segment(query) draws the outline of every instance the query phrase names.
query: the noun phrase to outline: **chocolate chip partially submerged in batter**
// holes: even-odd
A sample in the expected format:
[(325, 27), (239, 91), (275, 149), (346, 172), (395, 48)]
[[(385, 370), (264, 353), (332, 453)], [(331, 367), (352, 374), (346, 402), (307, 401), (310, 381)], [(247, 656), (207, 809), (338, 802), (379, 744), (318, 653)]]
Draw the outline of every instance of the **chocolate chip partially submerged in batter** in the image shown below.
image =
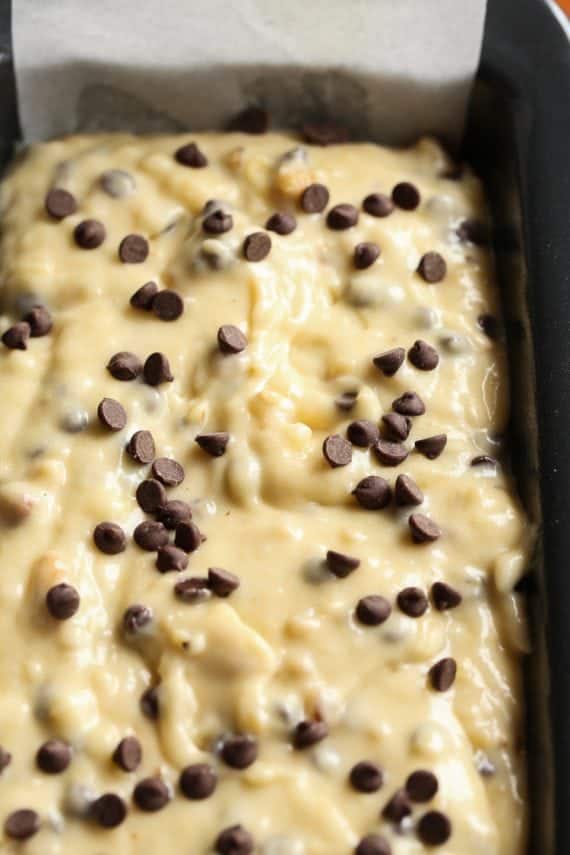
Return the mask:
[(147, 311), (151, 310), (153, 301), (159, 289), (157, 283), (153, 281), (149, 281), (141, 286), (130, 298), (130, 303), (133, 307)]
[(265, 227), (268, 231), (273, 231), (282, 236), (290, 235), (295, 229), (297, 225), (295, 217), (291, 214), (286, 212), (276, 212), (268, 218)]
[(25, 314), (23, 321), (29, 324), (31, 337), (42, 337), (48, 334), (52, 330), (53, 322), (50, 313), (44, 306), (39, 305), (33, 307), (29, 312)]
[(157, 352), (153, 352), (146, 360), (144, 364), (143, 371), (144, 378), (146, 383), (152, 386), (157, 386), (167, 382), (173, 382), (173, 377), (168, 359), (163, 353)]
[(445, 448), (447, 443), (447, 436), (444, 434), (440, 434), (418, 440), (415, 443), (416, 450), (428, 459), (431, 460), (437, 459), (441, 454)]
[(434, 607), (439, 611), (445, 611), (456, 607), (460, 605), (462, 601), (461, 594), (448, 584), (443, 582), (435, 582), (431, 588), (431, 596)]
[(366, 793), (375, 792), (381, 788), (384, 777), (382, 769), (374, 763), (367, 761), (361, 761), (352, 767), (349, 776), (350, 782), (353, 788), (359, 792)]
[(182, 298), (176, 291), (169, 289), (163, 289), (156, 294), (153, 299), (151, 308), (155, 315), (160, 319), (164, 321), (173, 321), (179, 318), (184, 312), (184, 302)]
[(437, 778), (430, 770), (416, 770), (408, 776), (405, 786), (406, 792), (409, 797), (413, 802), (422, 803), (429, 801), (436, 795), (439, 787)]
[(422, 340), (416, 340), (408, 352), (408, 358), (413, 365), (420, 370), (427, 371), (435, 370), (439, 362), (439, 356), (437, 350), (426, 342)]
[(384, 375), (389, 377), (394, 375), (402, 365), (405, 357), (405, 349), (401, 347), (397, 347), (379, 354), (372, 359), (373, 363)]
[(327, 215), (326, 221), (328, 228), (335, 230), (345, 230), (355, 225), (358, 221), (358, 210), (352, 204), (342, 203), (331, 208)]
[(183, 467), (175, 460), (168, 458), (161, 457), (155, 459), (152, 465), (152, 476), (166, 486), (170, 487), (177, 486), (184, 480), (185, 474)]
[(362, 838), (354, 851), (354, 855), (392, 855), (392, 850), (386, 838), (378, 834), (369, 834)]
[(236, 326), (229, 324), (221, 326), (218, 330), (217, 337), (218, 345), (221, 352), (225, 354), (236, 354), (242, 352), (246, 348), (248, 343), (247, 338), (243, 332)]
[(211, 598), (212, 593), (208, 587), (208, 580), (203, 577), (189, 577), (191, 578), (183, 579), (176, 583), (173, 590), (176, 598), (185, 603), (194, 604), (203, 602)]
[(356, 619), (362, 624), (366, 626), (376, 626), (380, 625), (386, 621), (390, 615), (392, 610), (390, 603), (386, 598), (380, 595), (369, 595), (360, 599), (357, 604), (355, 611)]
[(483, 222), (473, 219), (467, 219), (462, 221), (456, 230), (456, 233), (460, 241), (466, 242), (470, 242), (476, 245), (483, 246), (489, 242), (489, 235), (487, 227)]
[(118, 795), (114, 793), (105, 793), (94, 801), (90, 807), (90, 814), (95, 822), (102, 827), (110, 829), (119, 826), (125, 820), (127, 813), (127, 808), (123, 799)]
[(36, 834), (40, 828), (40, 819), (36, 811), (27, 808), (23, 808), (10, 813), (6, 819), (4, 825), (4, 832), (8, 838), (16, 840), (25, 840)]
[(347, 428), (347, 437), (352, 444), (359, 447), (369, 447), (375, 443), (379, 438), (379, 430), (377, 425), (373, 422), (369, 420), (357, 420), (349, 424)]
[(292, 739), (294, 748), (301, 750), (311, 747), (320, 742), (328, 736), (329, 730), (326, 722), (319, 720), (303, 720), (297, 724), (293, 732)]
[(161, 483), (155, 479), (146, 479), (138, 485), (136, 492), (136, 498), (141, 509), (147, 513), (155, 513), (165, 506), (167, 501), (167, 495), (165, 489)]
[(124, 532), (120, 526), (111, 522), (101, 522), (96, 526), (93, 536), (95, 544), (100, 551), (106, 554), (111, 555), (119, 554), (125, 550), (126, 546), (126, 537)]
[(412, 506), (421, 504), (424, 499), (423, 493), (412, 478), (406, 474), (402, 474), (397, 477), (395, 488), (395, 500), (397, 505), (402, 506)]
[(335, 404), (338, 409), (344, 412), (347, 412), (353, 409), (357, 401), (358, 396), (358, 392), (354, 391), (348, 391), (340, 394), (335, 400)]
[(159, 520), (164, 524), (166, 528), (171, 530), (176, 529), (178, 525), (185, 522), (189, 522), (192, 518), (192, 510), (189, 504), (181, 500), (169, 500), (163, 507), (159, 508), (157, 515)]
[(168, 531), (161, 522), (149, 520), (145, 520), (137, 525), (133, 532), (133, 536), (135, 541), (139, 547), (147, 551), (156, 551), (161, 547), (167, 544), (169, 539)]
[(237, 735), (226, 738), (223, 743), (220, 754), (223, 761), (232, 768), (237, 769), (245, 769), (254, 763), (258, 755), (258, 743), (254, 736), (247, 735)]
[(400, 610), (409, 617), (418, 618), (422, 616), (426, 611), (428, 607), (428, 601), (424, 592), (419, 588), (411, 586), (401, 590), (397, 596), (397, 603)]
[(28, 346), (28, 342), (31, 334), (30, 325), (26, 322), (22, 321), (15, 324), (8, 328), (2, 335), (2, 341), (7, 348), (14, 349), (26, 350)]
[(140, 604), (133, 604), (126, 609), (123, 616), (122, 623), (124, 631), (129, 635), (133, 635), (138, 633), (151, 623), (152, 619), (152, 612), (147, 606)]
[(179, 523), (176, 528), (175, 541), (175, 545), (189, 554), (197, 550), (203, 541), (203, 537), (197, 525), (191, 521), (187, 520)]
[(135, 354), (128, 352), (118, 352), (112, 356), (107, 365), (107, 369), (114, 378), (123, 381), (130, 381), (139, 376), (142, 371), (142, 365), (141, 361)]
[(396, 824), (400, 824), (403, 819), (412, 813), (412, 806), (407, 794), (404, 789), (399, 789), (394, 794), (382, 810), (382, 816), (386, 819)]
[(149, 245), (147, 240), (142, 235), (136, 234), (129, 234), (122, 239), (119, 246), (118, 252), (121, 262), (131, 264), (144, 262), (148, 256), (149, 252)]
[(433, 665), (429, 670), (429, 678), (432, 688), (440, 692), (446, 691), (452, 686), (455, 681), (457, 670), (457, 666), (455, 660), (450, 657), (445, 657)]
[(495, 340), (499, 337), (500, 331), (500, 324), (497, 318), (490, 314), (483, 314), (478, 317), (477, 322), (483, 333), (491, 340)]
[(378, 476), (367, 476), (359, 482), (352, 492), (360, 506), (368, 510), (380, 510), (386, 507), (390, 503), (392, 492), (390, 486), (386, 480)]
[(424, 514), (416, 513), (409, 516), (409, 525), (413, 539), (417, 543), (423, 543), (432, 542), (438, 539), (441, 535), (441, 530), (436, 523)]
[(0, 774), (9, 766), (12, 760), (12, 755), (2, 746), (0, 746)]
[(396, 206), (403, 210), (410, 211), (416, 209), (420, 203), (420, 192), (414, 184), (407, 182), (400, 182), (393, 187), (392, 194), (392, 200)]
[(138, 739), (133, 736), (129, 736), (122, 739), (116, 747), (112, 757), (114, 763), (125, 772), (134, 772), (139, 766), (142, 760), (142, 748)]
[(229, 571), (219, 568), (212, 567), (208, 569), (208, 586), (214, 595), (224, 598), (228, 596), (239, 588), (240, 582), (239, 577)]
[(156, 453), (154, 440), (151, 433), (146, 430), (139, 430), (132, 435), (126, 447), (127, 452), (134, 461), (143, 464), (148, 464), (153, 461)]
[(394, 204), (391, 198), (384, 194), (380, 193), (372, 193), (365, 197), (363, 201), (363, 208), (366, 213), (375, 217), (382, 218), (391, 214), (394, 209)]
[(208, 166), (208, 160), (204, 153), (200, 149), (196, 143), (191, 142), (178, 148), (175, 153), (175, 158), (178, 163), (185, 166), (193, 168), (202, 168)]
[(420, 840), (425, 844), (431, 846), (436, 846), (443, 845), (450, 838), (452, 831), (451, 823), (448, 817), (444, 814), (438, 811), (429, 811), (421, 817), (417, 826), (417, 833)]
[(187, 766), (183, 769), (180, 775), (179, 782), (180, 790), (185, 797), (191, 800), (201, 800), (207, 798), (212, 795), (216, 788), (218, 779), (217, 773), (211, 765), (204, 763), (199, 763)]
[(424, 280), (429, 283), (436, 283), (442, 281), (446, 274), (447, 270), (447, 266), (444, 258), (438, 252), (430, 251), (422, 256), (418, 265), (417, 271)]
[(233, 228), (233, 217), (228, 211), (221, 207), (219, 207), (204, 218), (202, 225), (203, 230), (207, 233), (217, 235), (225, 233), (229, 231)]
[(219, 855), (250, 855), (254, 852), (255, 844), (252, 836), (242, 825), (234, 825), (223, 830), (216, 839), (214, 846), (215, 852)]
[(388, 413), (382, 416), (382, 424), (384, 433), (387, 439), (397, 442), (404, 441), (408, 436), (412, 426), (412, 422), (410, 416), (404, 416), (398, 413)]
[(126, 412), (120, 403), (114, 399), (104, 398), (99, 404), (97, 410), (97, 415), (101, 424), (108, 429), (115, 432), (121, 430), (125, 427), (127, 420)]
[(51, 616), (57, 620), (66, 620), (70, 618), (77, 612), (80, 602), (80, 596), (76, 589), (72, 586), (66, 583), (59, 583), (49, 589), (46, 595), (46, 606)]
[(157, 686), (151, 686), (144, 691), (139, 702), (141, 711), (146, 718), (154, 721), (159, 718), (160, 711), (158, 691)]
[(72, 758), (72, 753), (71, 748), (65, 741), (58, 739), (50, 739), (39, 748), (36, 754), (36, 762), (39, 769), (47, 774), (58, 774), (66, 770), (70, 763)]
[(336, 434), (327, 437), (323, 443), (323, 454), (326, 460), (332, 468), (348, 465), (352, 459), (352, 447), (350, 443), (340, 435)]
[(497, 467), (497, 460), (492, 457), (488, 455), (479, 455), (471, 458), (470, 465), (473, 467), (483, 466), (487, 466), (495, 468)]
[(172, 545), (165, 545), (159, 549), (157, 553), (156, 564), (157, 569), (162, 573), (174, 571), (179, 572), (185, 569), (188, 565), (188, 558), (186, 553), (182, 550)]
[(325, 209), (329, 201), (329, 190), (323, 185), (318, 183), (314, 183), (305, 188), (300, 199), (301, 208), (307, 213), (320, 213)]
[(328, 568), (333, 574), (339, 578), (344, 578), (360, 566), (360, 559), (332, 550), (328, 550), (326, 556), (326, 564)]
[(392, 408), (398, 413), (402, 415), (415, 416), (421, 415), (425, 413), (425, 405), (419, 396), (413, 392), (406, 392), (392, 402)]
[(376, 243), (370, 242), (363, 242), (356, 245), (354, 249), (353, 259), (355, 268), (359, 270), (363, 270), (369, 268), (377, 260), (380, 255), (380, 248)]
[(64, 189), (60, 188), (53, 188), (48, 193), (45, 200), (45, 209), (49, 216), (57, 220), (61, 220), (77, 211), (77, 203), (73, 195)]
[(259, 262), (266, 258), (271, 249), (271, 239), (266, 232), (254, 232), (246, 237), (244, 241), (243, 248), (244, 257), (251, 262)]
[(403, 462), (408, 456), (408, 449), (401, 443), (388, 441), (383, 439), (379, 439), (374, 446), (373, 449), (379, 461), (386, 466), (396, 466)]
[(145, 812), (155, 812), (164, 808), (170, 799), (170, 793), (168, 788), (164, 781), (158, 776), (144, 778), (136, 786), (133, 793), (133, 799), (138, 807)]
[(104, 226), (100, 221), (93, 219), (88, 219), (80, 222), (74, 229), (74, 238), (76, 243), (79, 247), (87, 250), (91, 250), (99, 247), (104, 241), (106, 237), (106, 231)]

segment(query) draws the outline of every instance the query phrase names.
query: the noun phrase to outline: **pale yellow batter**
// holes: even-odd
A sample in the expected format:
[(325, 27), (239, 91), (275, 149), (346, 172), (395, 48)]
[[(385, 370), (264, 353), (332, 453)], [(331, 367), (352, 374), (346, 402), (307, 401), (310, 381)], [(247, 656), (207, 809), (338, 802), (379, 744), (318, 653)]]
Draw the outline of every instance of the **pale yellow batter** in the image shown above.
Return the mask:
[[(4, 342), (0, 356), (1, 436), (0, 710), (2, 851), (41, 855), (199, 855), (216, 851), (233, 855), (386, 855), (514, 855), (524, 850), (525, 810), (520, 661), (527, 644), (515, 584), (524, 571), (531, 533), (500, 455), (509, 404), (503, 339), (488, 315), (499, 316), (492, 258), (471, 221), (487, 219), (480, 182), (466, 169), (458, 180), (440, 147), (429, 139), (404, 152), (363, 144), (311, 146), (285, 134), (177, 137), (82, 136), (32, 147), (3, 183), (0, 271)], [(153, 472), (168, 482), (166, 497), (190, 503), (194, 524), (207, 539), (190, 555), (163, 545), (175, 535), (158, 525), (137, 530), (137, 542), (163, 544), (158, 560), (132, 540), (135, 526), (158, 515), (144, 514), (134, 494), (151, 469), (131, 454), (176, 460), (185, 470), (159, 460)], [(383, 509), (365, 510), (352, 492), (367, 475), (384, 478), (392, 489), (401, 474), (397, 495), (420, 505), (398, 505), (383, 482), (375, 482)], [(418, 394), (426, 413), (382, 421), (406, 391)], [(149, 355), (161, 352), (130, 382), (111, 376), (123, 351), (139, 357), (118, 363), (135, 376)], [(212, 768), (186, 772), (186, 789), (202, 788), (202, 800), (184, 796), (179, 780), (182, 770), (199, 762)], [(357, 419), (373, 422), (350, 428), (351, 439), (380, 442), (379, 451), (347, 443), (347, 426)], [(196, 547), (200, 535), (187, 521), (176, 541)], [(412, 425), (404, 449), (385, 442)], [(265, 227), (278, 210), (295, 217), (277, 218), (282, 235)], [(378, 364), (373, 357), (403, 347)], [(44, 304), (50, 317), (29, 309)]]

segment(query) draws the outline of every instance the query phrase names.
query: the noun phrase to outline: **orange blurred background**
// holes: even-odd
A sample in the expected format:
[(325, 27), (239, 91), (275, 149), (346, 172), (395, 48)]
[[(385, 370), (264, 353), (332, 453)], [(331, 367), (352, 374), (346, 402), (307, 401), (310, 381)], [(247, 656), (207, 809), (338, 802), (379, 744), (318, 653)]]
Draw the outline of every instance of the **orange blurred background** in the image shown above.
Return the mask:
[(570, 15), (570, 0), (558, 0), (558, 2), (562, 9), (569, 15)]

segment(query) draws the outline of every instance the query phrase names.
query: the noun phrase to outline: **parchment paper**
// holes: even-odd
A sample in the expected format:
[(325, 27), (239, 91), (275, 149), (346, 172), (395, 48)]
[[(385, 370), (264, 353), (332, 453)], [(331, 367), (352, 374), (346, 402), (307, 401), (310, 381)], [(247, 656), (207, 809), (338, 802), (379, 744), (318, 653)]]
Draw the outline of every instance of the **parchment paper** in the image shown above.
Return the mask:
[(131, 130), (145, 132), (216, 128), (247, 102), (267, 106), (277, 125), (292, 126), (308, 119), (342, 121), (356, 135), (390, 143), (405, 142), (426, 131), (457, 140), (461, 133), (467, 99), (480, 52), (486, 0), (119, 0), (13, 0), (13, 41), (21, 123), (25, 140), (47, 138), (79, 130)]

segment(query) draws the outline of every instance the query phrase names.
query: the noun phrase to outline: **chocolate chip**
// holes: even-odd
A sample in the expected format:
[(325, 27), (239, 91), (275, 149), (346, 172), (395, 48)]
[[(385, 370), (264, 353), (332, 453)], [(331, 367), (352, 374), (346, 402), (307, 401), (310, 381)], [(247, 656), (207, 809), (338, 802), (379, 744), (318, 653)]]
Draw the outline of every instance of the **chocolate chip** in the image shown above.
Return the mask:
[(169, 789), (163, 780), (157, 776), (145, 778), (136, 784), (133, 793), (133, 799), (135, 803), (142, 811), (149, 812), (155, 812), (164, 808), (170, 799)]
[(9, 766), (12, 760), (12, 755), (7, 750), (0, 746), (0, 774)]
[(182, 602), (192, 604), (196, 604), (208, 600), (211, 596), (211, 592), (208, 587), (208, 580), (202, 577), (193, 577), (181, 580), (174, 585), (174, 595)]
[(477, 322), (482, 331), (489, 339), (494, 340), (498, 339), (500, 334), (500, 324), (497, 318), (490, 314), (483, 314), (478, 317)]
[(80, 602), (80, 596), (76, 589), (72, 586), (66, 583), (59, 583), (49, 589), (46, 595), (46, 605), (49, 612), (52, 617), (57, 620), (66, 620), (70, 618), (77, 612)]
[(286, 212), (276, 212), (268, 218), (265, 227), (267, 230), (272, 231), (282, 236), (290, 235), (295, 230), (297, 225), (295, 217), (291, 214)]
[(57, 739), (50, 739), (43, 744), (38, 750), (36, 754), (36, 763), (39, 769), (47, 774), (58, 774), (66, 770), (71, 762), (72, 756), (71, 747), (64, 741)]
[(402, 415), (413, 416), (421, 415), (425, 413), (425, 405), (419, 396), (414, 392), (406, 392), (392, 402), (392, 408), (398, 413)]
[(348, 142), (349, 138), (348, 130), (344, 127), (331, 123), (306, 123), (302, 125), (301, 133), (304, 141), (308, 143), (325, 147), (329, 145), (340, 144)]
[(152, 476), (166, 486), (171, 487), (177, 486), (184, 480), (185, 474), (183, 467), (175, 460), (168, 458), (161, 457), (155, 459), (152, 465)]
[(157, 283), (153, 281), (149, 281), (141, 286), (130, 298), (130, 305), (135, 308), (141, 309), (147, 311), (151, 310), (153, 301), (159, 289)]
[(325, 739), (328, 735), (329, 731), (327, 724), (321, 720), (302, 720), (296, 726), (292, 735), (292, 740), (294, 748), (301, 750), (311, 747)]
[(327, 437), (324, 441), (322, 448), (324, 457), (332, 468), (335, 468), (347, 465), (352, 461), (352, 448), (350, 443), (340, 435), (336, 434)]
[(52, 330), (53, 322), (50, 313), (44, 306), (35, 306), (24, 316), (23, 321), (30, 325), (30, 337), (42, 337), (48, 334)]
[(429, 811), (420, 818), (417, 827), (417, 833), (419, 838), (424, 844), (432, 846), (443, 845), (450, 838), (452, 831), (451, 823), (448, 817), (444, 814), (438, 811)]
[(253, 736), (247, 735), (237, 735), (226, 738), (223, 743), (220, 754), (223, 761), (232, 768), (241, 770), (246, 768), (253, 764), (257, 758), (258, 754), (258, 745), (257, 741)]
[(418, 370), (429, 371), (435, 369), (439, 362), (439, 356), (436, 349), (422, 340), (416, 340), (408, 352), (408, 359)]
[(90, 807), (90, 814), (95, 822), (104, 828), (114, 828), (118, 826), (125, 820), (127, 813), (127, 808), (125, 802), (119, 795), (112, 793), (105, 793), (95, 800)]
[(456, 230), (456, 234), (461, 242), (470, 242), (476, 245), (483, 246), (489, 242), (489, 235), (487, 227), (483, 222), (473, 219), (466, 219), (460, 223)]
[(390, 466), (396, 466), (402, 463), (408, 456), (408, 449), (401, 443), (388, 441), (383, 439), (379, 439), (374, 446), (373, 449), (378, 459), (383, 465)]
[(99, 247), (104, 241), (106, 237), (106, 230), (104, 226), (100, 221), (93, 219), (88, 219), (80, 222), (74, 229), (74, 240), (79, 247), (87, 250), (91, 250)]
[(441, 531), (438, 525), (428, 517), (423, 514), (415, 513), (410, 516), (408, 520), (413, 539), (417, 543), (421, 543), (432, 542), (438, 539), (441, 535)]
[(40, 820), (38, 815), (34, 810), (23, 808), (10, 813), (6, 819), (4, 825), (4, 831), (7, 837), (16, 840), (25, 840), (33, 836), (39, 831), (40, 825)]
[(123, 616), (122, 623), (124, 631), (128, 634), (135, 634), (139, 632), (151, 623), (152, 619), (152, 612), (147, 606), (140, 604), (133, 604), (126, 609)]
[(222, 326), (218, 329), (217, 338), (219, 348), (222, 353), (227, 354), (236, 354), (242, 352), (247, 347), (248, 341), (244, 333), (238, 327), (228, 324)]
[(187, 553), (191, 553), (197, 550), (203, 541), (203, 537), (197, 525), (189, 520), (178, 524), (176, 528), (175, 541), (175, 545)]
[(115, 379), (123, 381), (130, 381), (136, 379), (140, 374), (142, 370), (142, 364), (139, 358), (135, 354), (128, 352), (118, 352), (111, 357), (106, 367), (109, 372)]
[(331, 208), (327, 215), (326, 222), (327, 226), (333, 230), (345, 230), (357, 224), (358, 220), (358, 212), (357, 208), (350, 204), (342, 203)]
[(439, 457), (445, 448), (447, 443), (447, 436), (444, 434), (440, 434), (418, 440), (415, 443), (416, 450), (428, 459), (433, 460)]
[(176, 529), (179, 524), (185, 522), (189, 522), (192, 518), (192, 510), (189, 504), (181, 500), (171, 500), (158, 510), (158, 519), (164, 524), (166, 528), (172, 530)]
[(354, 851), (354, 855), (391, 855), (392, 850), (386, 838), (378, 834), (369, 834), (362, 838)]
[(416, 587), (411, 586), (403, 589), (397, 594), (397, 603), (400, 610), (409, 617), (418, 618), (422, 616), (428, 609), (428, 601), (426, 596), (422, 590)]
[(208, 166), (208, 159), (194, 142), (190, 142), (177, 149), (175, 153), (175, 160), (182, 165), (193, 168), (202, 168)]
[(255, 846), (253, 838), (249, 832), (241, 825), (234, 825), (223, 830), (217, 837), (214, 845), (215, 851), (219, 855), (251, 855), (254, 851)]
[(359, 447), (369, 447), (375, 443), (379, 438), (379, 430), (376, 424), (369, 420), (358, 420), (349, 424), (347, 428), (347, 437), (352, 444)]
[(392, 610), (390, 603), (386, 598), (380, 595), (369, 595), (360, 599), (357, 604), (355, 611), (355, 616), (360, 623), (367, 626), (376, 626), (380, 625), (386, 621), (390, 615)]
[(360, 559), (332, 550), (328, 550), (326, 554), (326, 564), (329, 570), (338, 578), (345, 578), (360, 566)]
[(184, 311), (184, 303), (182, 298), (176, 291), (168, 289), (163, 289), (156, 294), (152, 301), (152, 310), (157, 317), (162, 320), (167, 322), (174, 321), (182, 315)]
[(446, 583), (442, 582), (435, 582), (431, 587), (431, 597), (434, 607), (439, 611), (445, 611), (456, 607), (460, 605), (462, 601), (462, 597), (460, 593)]
[(382, 816), (386, 819), (394, 823), (399, 825), (403, 819), (412, 813), (412, 806), (408, 797), (404, 789), (399, 789), (394, 794), (382, 810)]
[(163, 353), (155, 352), (148, 356), (144, 364), (143, 371), (144, 380), (148, 385), (157, 386), (166, 382), (170, 382), (174, 379), (171, 371), (169, 361)]
[(146, 513), (152, 514), (161, 510), (167, 504), (167, 494), (162, 484), (158, 481), (154, 479), (146, 479), (139, 484), (136, 491), (136, 499), (141, 509)]
[(145, 520), (136, 526), (133, 533), (133, 537), (138, 546), (147, 551), (156, 551), (161, 547), (167, 544), (169, 539), (168, 531), (162, 523), (157, 521)]
[(384, 375), (389, 377), (394, 375), (402, 365), (405, 357), (405, 349), (401, 347), (397, 347), (379, 354), (372, 359), (373, 363)]
[(157, 553), (156, 564), (157, 569), (162, 573), (174, 571), (179, 572), (187, 568), (188, 562), (187, 554), (182, 550), (172, 545), (165, 545), (159, 549)]
[(423, 803), (429, 801), (436, 795), (439, 787), (437, 778), (430, 770), (416, 770), (408, 776), (405, 786), (406, 792), (412, 802)]
[(73, 195), (69, 192), (61, 188), (54, 188), (49, 191), (45, 200), (45, 209), (48, 215), (54, 219), (61, 220), (75, 213), (77, 209), (77, 203)]
[(126, 451), (134, 461), (143, 464), (148, 464), (152, 462), (155, 456), (155, 444), (151, 433), (146, 430), (139, 430), (132, 435), (126, 447)]
[(455, 660), (449, 656), (440, 660), (429, 669), (429, 678), (432, 688), (440, 692), (447, 691), (453, 684), (455, 680), (457, 671), (457, 666)]
[(422, 256), (418, 265), (417, 271), (424, 280), (429, 283), (436, 283), (443, 280), (447, 271), (447, 266), (444, 258), (437, 252), (430, 251)]
[(202, 225), (203, 230), (207, 233), (219, 235), (230, 231), (233, 227), (233, 217), (229, 212), (221, 208), (218, 208), (204, 218)]
[(264, 232), (254, 232), (246, 237), (244, 241), (243, 248), (244, 257), (251, 262), (257, 262), (261, 261), (267, 257), (271, 249), (271, 240), (268, 234)]
[(371, 216), (382, 218), (391, 214), (394, 209), (394, 203), (391, 198), (384, 194), (380, 193), (372, 193), (365, 197), (362, 206), (364, 211)]
[(127, 422), (127, 416), (125, 410), (119, 402), (113, 399), (105, 398), (99, 404), (97, 410), (97, 415), (100, 422), (103, 426), (112, 431), (119, 431), (123, 429)]
[(400, 182), (393, 187), (392, 194), (392, 200), (395, 205), (401, 209), (408, 211), (416, 209), (420, 203), (420, 194), (418, 189), (414, 184), (407, 182)]
[(367, 269), (377, 260), (380, 255), (380, 247), (376, 244), (372, 242), (363, 242), (355, 245), (353, 258), (355, 268), (361, 270)]
[(412, 478), (406, 474), (402, 474), (397, 477), (395, 488), (395, 500), (397, 505), (402, 506), (413, 506), (421, 504), (424, 499), (423, 493)]
[(144, 716), (150, 720), (155, 721), (159, 718), (160, 712), (158, 689), (156, 686), (151, 686), (144, 691), (140, 698), (139, 702), (141, 711)]
[(229, 434), (225, 432), (214, 432), (207, 434), (201, 434), (195, 437), (196, 443), (207, 453), (213, 457), (220, 457), (225, 453), (229, 440)]
[(180, 775), (179, 782), (180, 789), (182, 793), (187, 799), (194, 800), (201, 800), (207, 798), (212, 795), (216, 788), (218, 779), (217, 773), (213, 767), (205, 763), (199, 763), (186, 766), (182, 771)]
[(307, 213), (320, 213), (326, 208), (330, 197), (328, 189), (323, 185), (319, 183), (314, 183), (307, 186), (301, 195), (300, 201), (301, 209)]
[(142, 748), (138, 739), (132, 735), (124, 738), (119, 742), (114, 751), (112, 757), (114, 763), (125, 772), (133, 772), (138, 768), (142, 760)]
[(384, 777), (382, 769), (372, 762), (366, 761), (361, 761), (352, 767), (349, 776), (349, 780), (353, 788), (359, 792), (366, 793), (375, 792), (381, 788)]
[(486, 455), (478, 455), (471, 459), (470, 465), (474, 467), (481, 466), (490, 466), (496, 469), (497, 461), (493, 457)]
[(27, 322), (23, 321), (15, 324), (7, 329), (2, 336), (2, 341), (7, 348), (14, 349), (26, 350), (31, 333), (30, 326)]
[(387, 413), (382, 418), (382, 423), (385, 435), (387, 439), (398, 442), (403, 441), (408, 437), (412, 426), (412, 422), (410, 416), (404, 416), (398, 413)]
[(240, 582), (239, 578), (235, 574), (221, 568), (208, 568), (208, 586), (215, 596), (225, 598), (239, 588)]
[(96, 526), (93, 536), (95, 544), (100, 551), (111, 556), (125, 551), (127, 542), (125, 534), (120, 526), (111, 522), (101, 522)]
[(353, 409), (357, 401), (358, 393), (353, 391), (348, 391), (340, 394), (335, 400), (335, 404), (338, 409), (344, 412), (348, 412)]
[(117, 169), (111, 169), (102, 173), (99, 180), (100, 187), (107, 195), (113, 198), (125, 198), (134, 194), (136, 190), (136, 183), (134, 177), (129, 173), (123, 170)]
[(136, 234), (129, 234), (121, 240), (118, 251), (120, 262), (132, 264), (142, 263), (147, 259), (149, 252), (149, 246), (148, 242), (142, 235)]
[(251, 105), (245, 108), (232, 118), (228, 124), (228, 130), (236, 132), (240, 132), (255, 135), (260, 135), (267, 132), (269, 125), (269, 116), (266, 110), (258, 106)]
[(390, 503), (392, 492), (390, 486), (386, 480), (378, 476), (367, 476), (359, 482), (352, 492), (362, 508), (369, 510), (380, 510), (386, 507)]

